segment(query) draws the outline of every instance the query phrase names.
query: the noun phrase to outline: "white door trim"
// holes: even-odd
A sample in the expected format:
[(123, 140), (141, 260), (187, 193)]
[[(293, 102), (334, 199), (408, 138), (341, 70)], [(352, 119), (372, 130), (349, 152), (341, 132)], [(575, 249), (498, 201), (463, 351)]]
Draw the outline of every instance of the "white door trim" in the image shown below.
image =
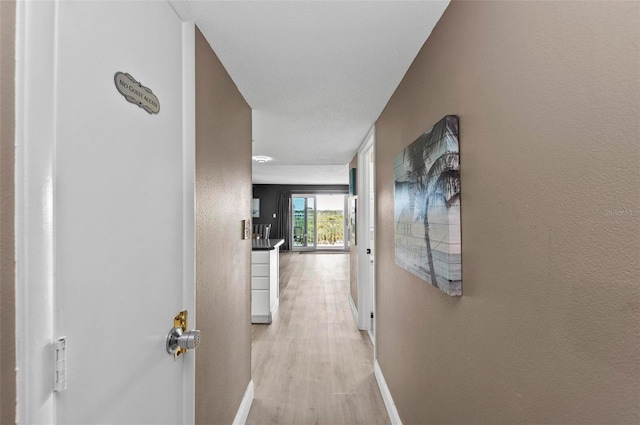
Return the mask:
[(54, 155), (56, 127), (56, 95), (57, 77), (56, 70), (57, 38), (50, 35), (56, 34), (58, 2), (33, 2), (19, 1), (17, 5), (16, 34), (17, 67), (16, 78), (15, 222), (16, 226), (16, 332), (17, 394), (17, 423), (55, 423), (55, 408), (52, 390), (53, 382), (53, 361), (47, 348), (51, 346), (54, 336), (54, 254), (53, 249), (54, 235), (53, 194), (54, 182)]
[[(365, 153), (368, 149), (375, 146), (375, 126), (373, 126), (368, 133), (358, 150), (358, 169), (357, 173), (358, 203), (357, 232), (359, 241), (358, 246), (358, 325), (359, 329), (370, 331), (370, 314), (373, 309), (374, 315), (374, 328), (377, 327), (377, 319), (375, 311), (375, 282), (373, 287), (373, 291), (370, 290), (369, 279), (375, 280), (375, 276), (369, 276), (369, 267), (370, 255), (366, 253), (367, 248), (370, 248), (375, 256), (375, 246), (369, 246), (369, 228), (371, 224), (369, 222), (369, 196), (367, 183), (367, 179), (365, 175), (365, 163), (367, 160)], [(375, 352), (375, 332), (372, 339), (374, 346), (374, 354)]]

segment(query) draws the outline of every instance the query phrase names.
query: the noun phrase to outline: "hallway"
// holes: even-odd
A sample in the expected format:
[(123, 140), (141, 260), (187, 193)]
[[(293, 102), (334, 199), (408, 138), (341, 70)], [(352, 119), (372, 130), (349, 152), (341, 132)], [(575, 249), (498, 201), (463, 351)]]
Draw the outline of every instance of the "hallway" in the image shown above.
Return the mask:
[(366, 333), (358, 331), (349, 307), (348, 294), (349, 254), (306, 254), (283, 252), (280, 256), (280, 308), (271, 325), (252, 325), (252, 375), (255, 385), (255, 398), (247, 421), (247, 425), (278, 424), (373, 424), (388, 424), (389, 420), (373, 372), (373, 347)]

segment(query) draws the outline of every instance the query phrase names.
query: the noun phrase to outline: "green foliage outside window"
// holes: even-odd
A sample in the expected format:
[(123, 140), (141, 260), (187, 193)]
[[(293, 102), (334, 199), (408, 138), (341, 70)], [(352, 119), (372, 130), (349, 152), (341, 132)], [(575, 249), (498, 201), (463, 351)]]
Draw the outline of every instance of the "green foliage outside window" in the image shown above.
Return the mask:
[(323, 245), (333, 245), (344, 241), (344, 215), (343, 211), (318, 211), (318, 223), (317, 227), (318, 235), (318, 244)]
[[(317, 241), (318, 245), (334, 245), (344, 241), (344, 215), (343, 211), (337, 210), (325, 210), (317, 212)], [(303, 211), (295, 211), (294, 216), (294, 242), (302, 242), (305, 225), (305, 215)], [(309, 209), (308, 214), (307, 245), (313, 245), (315, 240), (314, 229), (314, 219), (313, 210)]]

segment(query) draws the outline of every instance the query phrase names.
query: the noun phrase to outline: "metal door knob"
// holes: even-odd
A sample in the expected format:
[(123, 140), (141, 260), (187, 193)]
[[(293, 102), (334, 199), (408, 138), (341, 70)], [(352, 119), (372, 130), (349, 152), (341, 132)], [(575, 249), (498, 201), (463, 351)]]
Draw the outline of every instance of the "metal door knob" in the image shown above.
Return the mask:
[(182, 328), (174, 327), (169, 333), (167, 337), (166, 349), (169, 354), (173, 354), (180, 349), (184, 351), (197, 348), (200, 342), (200, 331), (198, 330), (183, 331)]

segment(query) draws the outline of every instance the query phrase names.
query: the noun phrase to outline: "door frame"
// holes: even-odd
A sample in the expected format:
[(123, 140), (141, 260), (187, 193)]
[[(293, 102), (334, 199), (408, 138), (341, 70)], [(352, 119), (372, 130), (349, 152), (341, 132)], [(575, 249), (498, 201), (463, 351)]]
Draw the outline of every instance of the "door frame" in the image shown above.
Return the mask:
[[(55, 187), (57, 106), (58, 0), (49, 2), (16, 2), (16, 76), (15, 109), (16, 115), (15, 138), (15, 248), (16, 274), (16, 423), (56, 423), (55, 396), (53, 392), (53, 347), (56, 314), (55, 249), (55, 218), (54, 211)], [(169, 2), (182, 24), (183, 110), (183, 183), (184, 187), (183, 208), (183, 239), (184, 245), (183, 304), (191, 313), (191, 321), (195, 320), (195, 56), (195, 24), (188, 15), (177, 10), (173, 2)], [(183, 423), (195, 423), (195, 356), (183, 356)]]
[[(370, 149), (375, 149), (375, 124), (370, 130), (358, 150), (357, 169), (357, 185), (358, 189), (357, 232), (359, 236), (358, 251), (358, 304), (357, 308), (358, 314), (358, 327), (362, 330), (367, 330), (374, 346), (374, 355), (376, 348), (377, 320), (375, 292), (375, 255), (376, 251), (375, 242), (370, 247), (369, 238), (369, 229), (374, 228), (375, 236), (375, 217), (371, 224), (370, 217), (375, 215), (375, 211), (370, 211), (370, 202), (369, 183), (373, 185), (375, 194), (375, 173), (371, 182), (367, 175), (369, 169), (365, 153)], [(370, 315), (372, 311), (375, 318), (371, 322)], [(372, 258), (374, 262), (374, 267), (369, 266)], [(366, 252), (368, 248), (371, 249), (372, 255)], [(371, 324), (374, 330), (373, 336), (371, 330)]]
[(56, 33), (57, 5), (53, 2), (41, 3), (38, 8), (27, 2), (16, 2), (16, 122), (15, 171), (16, 303), (16, 347), (17, 423), (55, 423), (54, 399), (52, 391), (53, 362), (47, 352), (54, 338), (54, 279), (53, 188), (54, 184), (55, 106), (55, 40), (51, 35)]

